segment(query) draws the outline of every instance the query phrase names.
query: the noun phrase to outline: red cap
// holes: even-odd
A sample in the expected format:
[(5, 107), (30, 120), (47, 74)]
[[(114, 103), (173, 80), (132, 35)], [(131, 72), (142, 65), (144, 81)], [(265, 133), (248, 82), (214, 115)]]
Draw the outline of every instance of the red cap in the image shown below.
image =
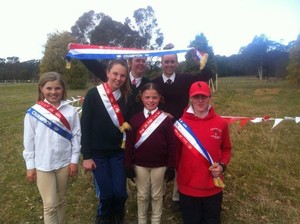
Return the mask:
[(199, 95), (211, 96), (211, 92), (210, 88), (207, 83), (202, 81), (198, 81), (198, 82), (193, 83), (190, 88), (189, 95), (191, 97), (195, 96), (196, 95), (201, 94)]

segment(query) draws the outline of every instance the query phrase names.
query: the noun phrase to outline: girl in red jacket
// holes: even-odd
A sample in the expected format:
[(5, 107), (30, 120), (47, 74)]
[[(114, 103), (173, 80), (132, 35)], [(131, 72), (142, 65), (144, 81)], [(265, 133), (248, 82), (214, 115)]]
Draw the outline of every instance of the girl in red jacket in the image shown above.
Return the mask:
[(225, 120), (216, 114), (212, 106), (210, 105), (211, 93), (210, 89), (206, 82), (199, 81), (192, 84), (189, 92), (190, 104), (186, 109), (182, 117), (174, 125), (174, 131), (179, 140), (178, 148), (177, 173), (177, 180), (180, 197), (180, 202), (184, 224), (199, 224), (203, 223), (216, 224), (220, 223), (220, 218), (222, 199), (222, 190), (224, 186), (223, 181), (223, 174), (231, 157), (231, 145), (228, 125)]

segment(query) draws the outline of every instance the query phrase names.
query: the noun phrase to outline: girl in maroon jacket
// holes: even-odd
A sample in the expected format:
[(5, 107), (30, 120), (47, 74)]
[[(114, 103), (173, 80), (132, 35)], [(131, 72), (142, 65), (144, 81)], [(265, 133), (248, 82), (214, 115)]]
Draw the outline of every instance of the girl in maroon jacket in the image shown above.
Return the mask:
[(175, 136), (173, 130), (173, 124), (170, 118), (164, 113), (158, 109), (158, 105), (162, 98), (158, 87), (153, 83), (148, 83), (141, 88), (140, 98), (144, 105), (144, 109), (131, 118), (130, 124), (133, 129), (127, 133), (125, 157), (126, 176), (136, 183), (137, 191), (138, 219), (138, 224), (147, 223), (147, 218), (149, 202), (151, 203), (152, 212), (151, 213), (151, 223), (159, 224), (161, 219), (162, 211), (163, 197), (164, 181), (168, 182), (174, 179), (175, 175), (176, 152), (175, 151)]
[(222, 190), (224, 186), (223, 181), (223, 174), (231, 157), (231, 145), (228, 125), (225, 120), (216, 114), (213, 108), (210, 104), (211, 91), (207, 83), (199, 81), (192, 84), (189, 91), (190, 101), (190, 106), (188, 106), (183, 115), (174, 125), (174, 131), (179, 140), (177, 168), (177, 178), (178, 188), (180, 195), (180, 202), (184, 224), (198, 224), (203, 223), (216, 224), (220, 224), (220, 218), (222, 199)]

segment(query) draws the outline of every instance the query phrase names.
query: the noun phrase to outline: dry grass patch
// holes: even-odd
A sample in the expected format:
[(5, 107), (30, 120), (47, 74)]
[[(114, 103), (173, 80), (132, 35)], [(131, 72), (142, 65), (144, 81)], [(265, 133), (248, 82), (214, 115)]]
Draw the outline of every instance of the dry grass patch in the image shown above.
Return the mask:
[[(262, 123), (255, 124), (250, 122), (242, 128), (236, 123), (230, 126), (233, 149), (232, 160), (226, 172), (222, 218), (222, 224), (251, 224), (255, 223), (272, 224), (300, 224), (300, 150), (299, 125), (292, 121), (284, 121), (272, 130), (273, 121), (267, 121)], [(25, 84), (13, 86), (0, 87), (0, 100), (1, 104), (0, 113), (0, 146), (1, 150), (0, 157), (0, 224), (36, 224), (43, 223), (42, 216), (42, 203), (36, 185), (28, 183), (25, 178), (25, 164), (22, 157), (23, 120), (26, 109), (36, 101), (36, 84)], [(260, 81), (254, 78), (246, 77), (242, 78), (228, 78), (220, 79), (219, 89), (213, 96), (212, 101), (219, 115), (246, 116), (262, 116), (267, 114), (273, 117), (300, 116), (300, 87), (290, 85), (284, 81), (278, 81), (274, 83), (268, 83)], [(71, 181), (68, 193), (68, 224), (88, 224), (93, 222), (97, 204), (91, 175), (80, 168), (79, 175)], [(164, 202), (162, 224), (182, 224), (180, 214), (171, 212), (172, 184), (169, 184)], [(130, 185), (128, 200), (126, 206), (126, 224), (136, 223), (137, 217), (136, 194), (134, 186)], [(85, 95), (86, 90), (80, 91), (68, 91), (69, 96)]]

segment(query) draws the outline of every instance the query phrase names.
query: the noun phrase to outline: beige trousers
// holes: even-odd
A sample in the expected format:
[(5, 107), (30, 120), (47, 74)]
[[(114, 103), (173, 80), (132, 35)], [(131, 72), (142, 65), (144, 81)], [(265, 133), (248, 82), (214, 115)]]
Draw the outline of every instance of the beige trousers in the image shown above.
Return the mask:
[(37, 185), (41, 196), (43, 201), (44, 215), (44, 224), (62, 224), (66, 223), (66, 203), (65, 199), (66, 191), (69, 179), (68, 172), (68, 166), (57, 170), (47, 172), (43, 171), (37, 170)]
[(149, 204), (151, 201), (151, 206), (152, 210), (151, 215), (151, 224), (160, 224), (162, 212), (163, 199), (164, 187), (164, 176), (166, 168), (167, 167), (150, 168), (138, 166), (136, 164), (135, 168), (136, 178), (137, 195), (138, 215), (138, 224), (147, 224), (147, 217)]

